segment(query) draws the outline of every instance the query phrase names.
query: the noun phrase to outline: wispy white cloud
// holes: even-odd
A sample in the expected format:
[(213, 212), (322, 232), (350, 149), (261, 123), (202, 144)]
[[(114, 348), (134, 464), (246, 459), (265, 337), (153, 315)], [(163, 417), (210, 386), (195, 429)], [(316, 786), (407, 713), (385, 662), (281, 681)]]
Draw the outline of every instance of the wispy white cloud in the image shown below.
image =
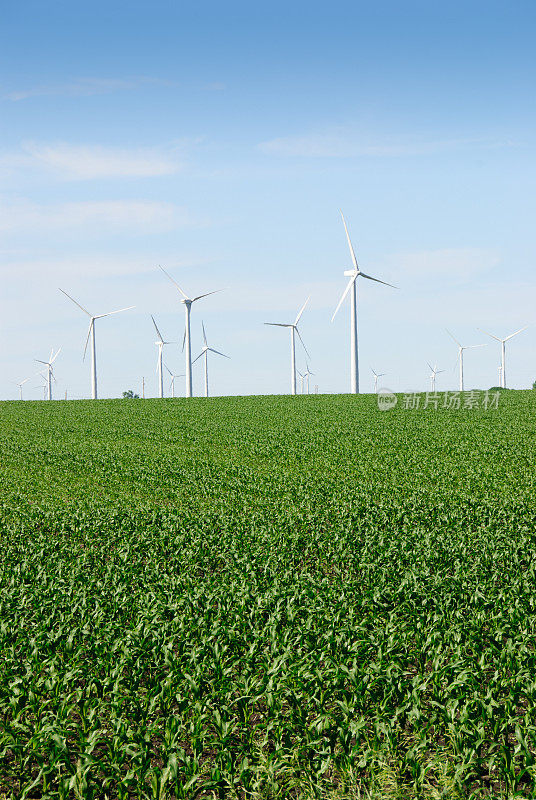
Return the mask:
[(129, 78), (102, 78), (88, 77), (77, 78), (67, 83), (51, 85), (43, 85), (21, 90), (11, 91), (4, 95), (4, 100), (19, 101), (34, 97), (47, 96), (66, 96), (74, 97), (107, 94), (118, 91), (133, 90), (152, 84), (167, 85), (174, 85), (170, 82), (160, 79), (143, 76)]
[(88, 233), (152, 233), (161, 232), (192, 224), (190, 217), (184, 208), (171, 203), (136, 200), (98, 201), (81, 201), (47, 205), (35, 203), (25, 199), (19, 199), (15, 201), (0, 201), (0, 231), (6, 234), (26, 234), (32, 237), (36, 234), (48, 233), (61, 231), (65, 233), (84, 231)]
[(177, 149), (108, 147), (95, 145), (81, 145), (62, 142), (51, 144), (42, 144), (34, 142), (24, 142), (19, 152), (5, 154), (0, 157), (0, 166), (6, 169), (44, 169), (65, 180), (81, 180), (126, 177), (154, 177), (175, 174), (182, 166), (177, 157)]
[(266, 154), (289, 157), (320, 158), (388, 157), (418, 156), (432, 154), (469, 147), (484, 147), (509, 146), (513, 143), (480, 138), (426, 139), (415, 137), (392, 140), (386, 139), (372, 143), (364, 140), (362, 135), (343, 129), (325, 132), (319, 132), (298, 136), (279, 137), (259, 144), (258, 148)]

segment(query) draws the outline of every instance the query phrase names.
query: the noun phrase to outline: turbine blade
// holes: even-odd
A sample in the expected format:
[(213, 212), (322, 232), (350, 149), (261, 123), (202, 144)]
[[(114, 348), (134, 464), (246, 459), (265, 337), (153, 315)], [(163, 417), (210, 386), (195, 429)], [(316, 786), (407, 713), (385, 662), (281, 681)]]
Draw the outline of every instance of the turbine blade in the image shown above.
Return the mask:
[(449, 335), (455, 342), (459, 347), (463, 347), (462, 346), (458, 341), (447, 328), (446, 331)]
[(353, 264), (357, 272), (359, 269), (357, 261), (353, 247), (350, 238), (345, 219), (342, 210), (340, 211), (344, 226), (347, 240), (351, 255)]
[(357, 278), (357, 274), (351, 277), (341, 297), (333, 315), (331, 319), (332, 323), (334, 319), (345, 298), (356, 279)]
[(386, 285), (392, 288), (398, 289), (400, 287), (397, 287), (391, 284), (381, 280), (373, 277), (363, 272), (359, 272), (360, 276), (367, 279)]
[(182, 347), (182, 352), (184, 352), (186, 336), (186, 327), (185, 327), (183, 336)]
[(431, 371), (434, 372), (434, 367), (431, 366), (429, 362), (426, 362)]
[(55, 360), (59, 354), (61, 350), (61, 346), (56, 353), (51, 359), (50, 363), (52, 364)]
[(83, 307), (73, 298), (66, 292), (63, 289), (59, 288), (59, 292), (60, 291), (66, 296), (85, 313), (89, 316), (92, 317), (92, 315), (88, 310)]
[(310, 355), (304, 343), (298, 328), (296, 327), (298, 326), (294, 326), (296, 332), (301, 342), (306, 354), (310, 357)]
[(104, 313), (106, 314), (95, 315), (94, 319), (100, 318), (119, 313), (135, 308), (135, 306), (132, 306), (128, 307), (117, 310), (110, 312)]
[(477, 329), (494, 339), (500, 342), (503, 341), (498, 337), (497, 337), (481, 328), (477, 327)]
[(206, 334), (204, 326), (204, 322), (202, 321), (203, 338), (204, 344), (204, 345), (208, 345), (207, 344)]
[(224, 357), (230, 359), (230, 357), (212, 348), (208, 347), (207, 349), (212, 352), (219, 355)]
[(190, 299), (188, 297), (177, 283), (166, 270), (159, 265), (160, 270), (167, 276), (176, 287), (186, 300)]
[(83, 360), (84, 362), (86, 356), (87, 348), (91, 332), (92, 332), (92, 328), (94, 325), (94, 319), (96, 318), (92, 318), (89, 327), (84, 349)]
[(471, 349), (480, 347), (487, 346), (487, 344), (476, 344), (478, 345), (466, 346), (462, 348), (464, 349)]
[(203, 356), (206, 351), (204, 349), (192, 362), (192, 364), (196, 362), (197, 360)]
[(264, 324), (266, 325), (282, 327), (292, 327), (292, 324), (273, 323), (265, 322)]
[(310, 298), (308, 297), (298, 313), (297, 317), (296, 317), (294, 325), (297, 325), (306, 306), (309, 301)]
[[(37, 363), (42, 363), (46, 365), (48, 365), (49, 362), (45, 362), (39, 359), (35, 359), (33, 360), (39, 362)], [(38, 374), (40, 374), (39, 372)]]
[(223, 289), (219, 289), (221, 290), (216, 290), (197, 296), (193, 298), (192, 302), (194, 302), (204, 297), (223, 291)]
[(159, 336), (161, 342), (162, 340), (163, 342), (163, 338), (158, 328), (154, 318), (152, 314), (151, 313), (151, 318), (152, 320), (158, 336)]
[(507, 341), (520, 333), (525, 330), (530, 326), (528, 325), (525, 326), (514, 333), (508, 336), (504, 341)]
[(166, 364), (164, 364), (165, 369), (166, 369), (171, 376), (174, 377), (172, 372)]

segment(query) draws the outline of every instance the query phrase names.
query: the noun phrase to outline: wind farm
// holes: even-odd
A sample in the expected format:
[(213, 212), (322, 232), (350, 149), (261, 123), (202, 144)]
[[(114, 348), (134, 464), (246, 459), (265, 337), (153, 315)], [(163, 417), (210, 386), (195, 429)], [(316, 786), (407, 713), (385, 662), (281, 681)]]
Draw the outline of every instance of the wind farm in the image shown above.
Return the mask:
[[(165, 398), (164, 370), (168, 370), (171, 380), (168, 389), (174, 399), (176, 395), (176, 380), (185, 377), (184, 398), (194, 397), (192, 365), (203, 358), (204, 368), (203, 390), (199, 393), (209, 398), (208, 362), (209, 352), (228, 359), (230, 357), (208, 345), (204, 322), (201, 326), (202, 332), (201, 352), (192, 360), (191, 308), (194, 303), (200, 300), (221, 293), (221, 289), (211, 291), (192, 297), (187, 295), (168, 271), (159, 265), (158, 269), (165, 275), (180, 295), (180, 302), (184, 307), (184, 322), (179, 324), (185, 368), (184, 374), (164, 366), (164, 348), (179, 349), (178, 342), (164, 339), (152, 312), (150, 316), (157, 338), (155, 344), (157, 351), (156, 373), (157, 377), (157, 395), (161, 400)], [(392, 288), (398, 288), (392, 284), (363, 272), (358, 263), (344, 215), (340, 212), (346, 241), (351, 257), (352, 269), (345, 272), (348, 282), (331, 318), (332, 323), (346, 298), (350, 297), (350, 339), (348, 377), (350, 394), (359, 394), (357, 287), (360, 278)], [(306, 357), (318, 362), (318, 356), (309, 352), (298, 326), (311, 299), (309, 295), (299, 309), (293, 322), (263, 322), (267, 326), (288, 329), (290, 337), (290, 394), (296, 396), (298, 376), (300, 381), (300, 394), (310, 394), (310, 376), (315, 375), (306, 360), (306, 369), (300, 372), (296, 365), (296, 334)], [(97, 363), (95, 326), (96, 320), (136, 309), (134, 305), (101, 314), (92, 314), (73, 297), (61, 288), (60, 292), (89, 317), (89, 325), (83, 352), (84, 362), (89, 348), (91, 359), (90, 371), (91, 379), (91, 399), (98, 399)], [(501, 362), (499, 368), (499, 388), (506, 389), (506, 343), (531, 327), (528, 323), (503, 339), (483, 329), (478, 329), (501, 345)], [(463, 345), (447, 328), (447, 333), (457, 346), (458, 392), (465, 392), (467, 382), (464, 367), (464, 354), (466, 350), (485, 347), (485, 343)], [(55, 377), (52, 366), (60, 350), (52, 352), (48, 361), (34, 359), (46, 367), (45, 377), (46, 385), (45, 399), (52, 400)], [(436, 392), (436, 376), (446, 372), (427, 362), (430, 372), (430, 392)], [(387, 374), (377, 372), (371, 367), (374, 395), (379, 393), (379, 381)], [(19, 388), (19, 399), (22, 399), (22, 386), (27, 380), (21, 384), (13, 379), (13, 384)], [(368, 347), (374, 342), (375, 334), (371, 329)], [(218, 306), (224, 309), (226, 304), (224, 299), (218, 301)], [(422, 391), (424, 387), (414, 386), (412, 391)], [(490, 369), (489, 385), (494, 384)], [(392, 377), (396, 375), (395, 370), (391, 369)], [(170, 316), (168, 311), (167, 317), (169, 325)], [(472, 365), (478, 363), (472, 359)]]

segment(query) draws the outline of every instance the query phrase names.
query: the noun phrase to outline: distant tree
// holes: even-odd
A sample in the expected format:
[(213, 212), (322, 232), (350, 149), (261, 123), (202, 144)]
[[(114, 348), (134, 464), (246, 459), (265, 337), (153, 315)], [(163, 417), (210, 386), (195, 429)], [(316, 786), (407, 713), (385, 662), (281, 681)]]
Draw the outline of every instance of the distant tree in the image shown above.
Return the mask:
[(534, 381), (532, 385), (532, 388), (535, 389), (536, 389), (536, 381)]
[(123, 399), (139, 399), (139, 395), (134, 393), (132, 389), (127, 391), (123, 391), (122, 395)]

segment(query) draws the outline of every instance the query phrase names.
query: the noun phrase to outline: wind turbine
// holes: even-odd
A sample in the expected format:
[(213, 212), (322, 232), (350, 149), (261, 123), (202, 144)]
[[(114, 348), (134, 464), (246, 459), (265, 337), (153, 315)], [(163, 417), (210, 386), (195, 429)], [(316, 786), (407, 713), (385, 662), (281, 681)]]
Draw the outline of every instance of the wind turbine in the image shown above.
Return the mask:
[(310, 298), (308, 297), (296, 316), (294, 323), (263, 323), (266, 325), (289, 328), (291, 336), (291, 394), (296, 396), (296, 374), (295, 351), (295, 333), (297, 333), (307, 355), (309, 355), (297, 326), (303, 312)]
[(480, 328), (477, 328), (492, 338), (501, 343), (501, 361), (500, 384), (501, 388), (506, 388), (505, 365), (505, 343), (512, 338), (528, 328), (529, 326), (527, 325), (517, 331), (506, 337), (502, 339)]
[(186, 397), (192, 397), (192, 369), (191, 346), (191, 336), (190, 323), (191, 307), (193, 303), (202, 298), (223, 290), (217, 290), (197, 296), (193, 298), (189, 298), (167, 271), (160, 266), (161, 271), (169, 278), (179, 291), (183, 298), (181, 301), (185, 307), (185, 329), (183, 341), (183, 350), (185, 350), (186, 386)]
[(203, 334), (203, 338), (204, 344), (201, 353), (194, 359), (193, 363), (203, 356), (205, 361), (204, 365), (205, 379), (205, 397), (209, 397), (208, 376), (208, 352), (212, 352), (219, 355), (229, 359), (230, 357), (210, 347), (207, 342), (206, 334), (203, 321), (202, 324)]
[(61, 348), (59, 348), (55, 355), (52, 347), (50, 356), (48, 361), (44, 361), (39, 359), (34, 359), (36, 362), (44, 364), (47, 368), (47, 373), (45, 377), (44, 375), (47, 384), (47, 388), (48, 400), (52, 400), (52, 379), (54, 378), (52, 365), (55, 360), (61, 351)]
[(377, 395), (378, 389), (378, 378), (381, 377), (385, 376), (385, 373), (376, 373), (372, 367), (371, 366), (371, 370), (374, 376), (374, 391)]
[(103, 314), (95, 315), (91, 314), (88, 310), (83, 307), (66, 292), (60, 288), (59, 290), (86, 314), (90, 318), (90, 322), (87, 336), (85, 344), (83, 360), (85, 360), (89, 340), (91, 339), (91, 365), (92, 387), (92, 399), (97, 399), (97, 373), (96, 358), (95, 335), (95, 320), (101, 318), (135, 308), (132, 306)]
[(157, 365), (158, 375), (159, 395), (160, 399), (164, 397), (163, 390), (163, 349), (166, 344), (170, 344), (173, 342), (164, 341), (154, 319), (153, 315), (150, 315), (159, 338), (155, 343), (158, 348)]
[(298, 370), (296, 370), (298, 377), (299, 375), (301, 387), (300, 393), (304, 395), (304, 388), (305, 374), (302, 373)]
[(19, 383), (15, 383), (19, 388), (19, 398), (21, 401), (23, 400), (22, 387), (26, 382), (30, 380), (30, 378), (27, 378), (25, 379)]
[(435, 394), (436, 382), (436, 375), (444, 372), (444, 370), (438, 370), (436, 366), (432, 366), (428, 361), (427, 364), (431, 371), (432, 371), (430, 376), (431, 384), (431, 392)]
[(167, 365), (164, 365), (171, 377), (170, 388), (172, 394), (172, 398), (175, 398), (175, 390), (174, 383), (176, 378), (184, 377), (184, 374), (179, 374), (177, 375), (172, 372)]
[(463, 351), (466, 349), (471, 349), (486, 346), (485, 344), (481, 344), (469, 346), (462, 346), (454, 336), (447, 329), (447, 332), (455, 342), (458, 346), (459, 350), (458, 352), (459, 372), (459, 383), (460, 391), (464, 392), (463, 360)]
[(366, 274), (360, 270), (349, 235), (344, 215), (341, 210), (341, 215), (343, 222), (353, 264), (353, 269), (344, 272), (344, 276), (349, 277), (349, 281), (343, 293), (332, 317), (332, 323), (347, 294), (351, 291), (351, 386), (350, 391), (355, 394), (359, 393), (358, 345), (357, 324), (357, 309), (356, 286), (357, 278), (362, 277), (397, 289), (397, 287)]
[(307, 393), (309, 396), (310, 390), (309, 376), (314, 374), (309, 368), (309, 367), (306, 361), (306, 372), (304, 376), (306, 380), (307, 384)]

